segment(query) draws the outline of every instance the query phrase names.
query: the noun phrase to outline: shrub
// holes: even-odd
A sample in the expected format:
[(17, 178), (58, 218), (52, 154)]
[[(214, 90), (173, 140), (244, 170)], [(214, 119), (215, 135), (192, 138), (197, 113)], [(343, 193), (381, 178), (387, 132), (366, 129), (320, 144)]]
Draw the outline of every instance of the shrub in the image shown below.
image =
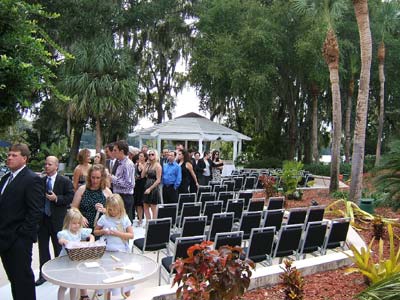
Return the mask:
[(285, 268), (281, 267), (285, 272), (279, 276), (283, 281), (285, 296), (285, 300), (302, 300), (304, 295), (303, 286), (304, 288), (304, 282), (301, 273), (294, 267), (292, 267), (292, 260), (284, 260)]
[(359, 300), (384, 299), (387, 300), (398, 300), (400, 293), (400, 273), (397, 273), (377, 283), (372, 285), (366, 289), (356, 296)]
[(264, 189), (266, 198), (269, 198), (277, 195), (278, 189), (275, 178), (272, 176), (261, 175), (259, 178), (259, 182), (260, 180)]
[(302, 177), (300, 174), (301, 169), (302, 171), (303, 165), (301, 162), (291, 161), (286, 161), (283, 163), (283, 167), (281, 177), (282, 182), (281, 183), (283, 190), (284, 194), (290, 198), (291, 196), (295, 194), (297, 187), (297, 186), (300, 181)]
[(256, 160), (248, 161), (248, 162), (244, 164), (244, 168), (264, 169), (267, 168), (278, 168), (282, 167), (282, 160), (272, 157), (267, 158), (262, 160)]
[(201, 300), (205, 299), (214, 300), (230, 300), (242, 295), (249, 286), (252, 273), (250, 268), (254, 268), (254, 262), (240, 259), (240, 255), (244, 253), (240, 247), (221, 246), (219, 250), (211, 250), (212, 241), (205, 241), (198, 245), (194, 245), (188, 249), (188, 258), (184, 259), (177, 259), (173, 266), (176, 271), (173, 286), (176, 282), (179, 286), (176, 292), (177, 299), (190, 300)]

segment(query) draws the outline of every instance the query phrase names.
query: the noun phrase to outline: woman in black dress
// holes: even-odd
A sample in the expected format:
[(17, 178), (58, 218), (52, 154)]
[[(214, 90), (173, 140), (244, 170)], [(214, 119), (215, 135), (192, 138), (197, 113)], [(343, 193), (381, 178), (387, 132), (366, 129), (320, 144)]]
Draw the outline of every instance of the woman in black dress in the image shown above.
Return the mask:
[(137, 213), (138, 219), (138, 226), (142, 226), (143, 214), (143, 200), (145, 188), (146, 178), (141, 177), (143, 172), (146, 167), (147, 155), (147, 154), (141, 151), (138, 155), (138, 159), (135, 165), (135, 176), (134, 199), (134, 205)]
[(153, 218), (157, 218), (157, 204), (160, 203), (161, 194), (160, 193), (160, 186), (162, 173), (162, 169), (159, 161), (158, 154), (156, 150), (148, 150), (148, 161), (145, 168), (142, 172), (142, 178), (146, 178), (144, 195), (143, 199), (144, 205), (144, 212), (147, 221)]
[(185, 193), (189, 193), (189, 189), (191, 180), (193, 180), (193, 181), (197, 189), (199, 185), (195, 174), (193, 168), (193, 166), (190, 159), (189, 154), (186, 150), (178, 150), (178, 158), (177, 163), (181, 166), (182, 174), (182, 179), (181, 184), (178, 189), (178, 194)]

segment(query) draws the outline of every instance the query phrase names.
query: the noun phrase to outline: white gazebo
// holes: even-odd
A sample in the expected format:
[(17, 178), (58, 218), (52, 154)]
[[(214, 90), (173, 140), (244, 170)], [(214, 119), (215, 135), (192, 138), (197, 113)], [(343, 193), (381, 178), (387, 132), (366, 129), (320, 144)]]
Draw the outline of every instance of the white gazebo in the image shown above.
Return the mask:
[(198, 150), (201, 154), (203, 151), (203, 142), (210, 141), (227, 141), (233, 143), (233, 159), (234, 161), (241, 152), (243, 140), (251, 140), (251, 138), (224, 126), (214, 122), (204, 117), (192, 112), (160, 124), (158, 124), (149, 128), (139, 130), (128, 135), (131, 137), (135, 137), (139, 138), (139, 146), (141, 147), (143, 143), (143, 140), (157, 140), (157, 149), (160, 154), (161, 150), (161, 141), (166, 140), (185, 141), (185, 148), (187, 148), (188, 141), (198, 141)]

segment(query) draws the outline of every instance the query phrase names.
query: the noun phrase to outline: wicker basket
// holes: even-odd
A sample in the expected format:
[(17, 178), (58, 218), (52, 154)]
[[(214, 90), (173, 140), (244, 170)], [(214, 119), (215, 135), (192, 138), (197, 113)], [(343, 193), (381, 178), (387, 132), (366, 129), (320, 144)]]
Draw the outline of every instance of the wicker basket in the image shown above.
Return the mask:
[(93, 259), (98, 259), (102, 257), (105, 251), (106, 247), (107, 246), (90, 246), (92, 247), (72, 248), (70, 249), (66, 248), (66, 250), (70, 259), (74, 261), (88, 260)]

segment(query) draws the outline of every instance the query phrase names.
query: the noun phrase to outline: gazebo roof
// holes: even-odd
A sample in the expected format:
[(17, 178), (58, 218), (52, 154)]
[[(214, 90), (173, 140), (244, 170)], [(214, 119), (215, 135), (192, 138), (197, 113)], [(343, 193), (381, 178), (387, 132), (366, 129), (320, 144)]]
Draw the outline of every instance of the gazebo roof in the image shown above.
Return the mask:
[(228, 141), (251, 140), (251, 138), (238, 132), (210, 120), (193, 112), (192, 112), (168, 121), (148, 128), (142, 129), (128, 135), (134, 137), (140, 137), (144, 139), (154, 139), (158, 138), (170, 140), (197, 140), (212, 141), (217, 140)]

